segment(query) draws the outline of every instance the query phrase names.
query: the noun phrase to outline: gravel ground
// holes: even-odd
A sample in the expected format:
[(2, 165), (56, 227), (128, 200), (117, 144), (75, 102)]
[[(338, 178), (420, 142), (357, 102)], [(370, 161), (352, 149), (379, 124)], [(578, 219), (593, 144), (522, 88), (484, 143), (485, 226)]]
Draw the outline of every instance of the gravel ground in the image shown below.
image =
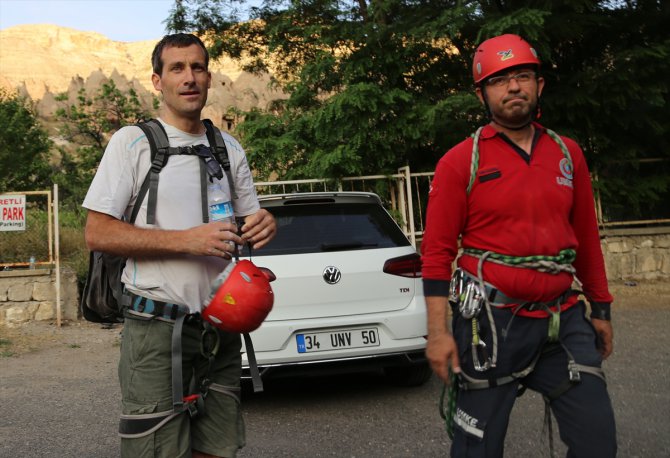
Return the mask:
[[(60, 329), (51, 323), (37, 322), (15, 327), (0, 327), (0, 457), (118, 457), (118, 440), (115, 433), (119, 405), (116, 372), (121, 326), (106, 327), (81, 321), (64, 323)], [(448, 440), (436, 415), (435, 404), (440, 386), (436, 379), (413, 391), (401, 391), (379, 385), (379, 379), (324, 379), (322, 388), (304, 382), (267, 384), (266, 393), (246, 398), (244, 413), (249, 443), (239, 456), (259, 457), (280, 456), (400, 456), (447, 456)], [(617, 419), (620, 457), (670, 457), (670, 395), (667, 386), (670, 356), (670, 282), (637, 284), (614, 284), (611, 289), (616, 298), (614, 312), (615, 352), (605, 365)], [(521, 398), (513, 413), (507, 444), (506, 457), (548, 456), (537, 429), (541, 429), (541, 401), (530, 393)], [(348, 415), (357, 411), (361, 418), (378, 419), (370, 424), (352, 422)], [(412, 413), (412, 421), (399, 417), (398, 409)]]

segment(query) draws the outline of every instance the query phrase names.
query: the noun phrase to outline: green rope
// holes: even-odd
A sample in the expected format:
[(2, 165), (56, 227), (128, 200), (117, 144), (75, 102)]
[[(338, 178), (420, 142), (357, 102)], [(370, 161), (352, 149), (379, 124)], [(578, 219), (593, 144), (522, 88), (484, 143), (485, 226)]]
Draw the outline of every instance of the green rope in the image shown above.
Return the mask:
[[(471, 156), (470, 177), (466, 192), (469, 195), (474, 185), (479, 165), (480, 154), (479, 153), (479, 140), (483, 127), (479, 127), (473, 135), (473, 146)], [(573, 169), (573, 164), (570, 152), (565, 144), (558, 134), (549, 129), (546, 129), (546, 133), (555, 141), (561, 150), (563, 155), (568, 162), (571, 172)]]
[[(454, 432), (454, 421), (456, 410), (456, 401), (458, 390), (458, 381), (457, 376), (454, 372), (450, 371), (450, 378), (449, 383), (442, 384), (443, 385), (439, 401), (439, 411), (440, 415), (445, 421), (445, 427), (449, 438), (453, 440)], [(444, 404), (446, 396), (446, 409)]]
[(471, 191), (475, 181), (479, 165), (479, 140), (481, 132), (483, 129), (483, 127), (479, 127), (473, 136), (473, 147), (471, 156), (470, 177), (468, 185), (465, 192), (469, 195)]
[(571, 156), (569, 151), (567, 147), (563, 141), (558, 134), (553, 131), (549, 129), (546, 129), (546, 133), (557, 143), (561, 150), (564, 156), (567, 160), (570, 166), (571, 171), (574, 165), (573, 164)]
[[(551, 262), (561, 265), (569, 265), (573, 263), (576, 258), (576, 251), (572, 249), (565, 249), (560, 251), (558, 255), (554, 256), (546, 255), (515, 256), (502, 254), (492, 252), (486, 257), (500, 261), (505, 264), (514, 266), (517, 265), (544, 261)], [(478, 257), (480, 257), (488, 251), (472, 248), (465, 248), (463, 253)]]

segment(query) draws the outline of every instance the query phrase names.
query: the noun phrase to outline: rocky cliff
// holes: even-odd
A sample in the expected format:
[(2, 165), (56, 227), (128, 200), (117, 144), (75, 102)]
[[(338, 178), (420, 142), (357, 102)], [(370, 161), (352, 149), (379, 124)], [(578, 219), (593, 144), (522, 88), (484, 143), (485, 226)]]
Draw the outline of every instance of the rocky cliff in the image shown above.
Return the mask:
[[(148, 105), (153, 95), (158, 95), (151, 84), (151, 68), (150, 55), (157, 40), (128, 43), (113, 41), (98, 33), (81, 31), (50, 25), (25, 25), (0, 30), (0, 86), (18, 90), (35, 101), (39, 114), (48, 119), (57, 107), (55, 96), (66, 91), (73, 102), (78, 91), (82, 86), (89, 94), (93, 94), (103, 81), (112, 78), (121, 89), (133, 87)], [(282, 97), (280, 93), (269, 90), (270, 77), (266, 75), (259, 77), (242, 71), (238, 63), (226, 58), (210, 63), (213, 80), (207, 106), (202, 114), (225, 128), (227, 124), (222, 120), (229, 108), (234, 107), (245, 111), (253, 107), (265, 108), (271, 100)]]

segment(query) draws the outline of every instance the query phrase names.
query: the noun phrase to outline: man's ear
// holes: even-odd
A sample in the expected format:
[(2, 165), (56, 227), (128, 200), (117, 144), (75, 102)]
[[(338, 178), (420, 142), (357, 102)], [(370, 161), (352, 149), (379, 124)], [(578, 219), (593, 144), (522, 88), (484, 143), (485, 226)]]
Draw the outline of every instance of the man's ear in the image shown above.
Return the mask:
[(477, 86), (475, 89), (476, 94), (482, 105), (485, 105), (485, 103), (483, 95), (481, 86)]
[(162, 92), (162, 90), (161, 79), (159, 75), (155, 73), (153, 73), (151, 77), (152, 82), (154, 87), (156, 91)]
[(537, 80), (537, 84), (538, 98), (541, 96), (543, 89), (545, 81), (542, 77), (538, 77)]

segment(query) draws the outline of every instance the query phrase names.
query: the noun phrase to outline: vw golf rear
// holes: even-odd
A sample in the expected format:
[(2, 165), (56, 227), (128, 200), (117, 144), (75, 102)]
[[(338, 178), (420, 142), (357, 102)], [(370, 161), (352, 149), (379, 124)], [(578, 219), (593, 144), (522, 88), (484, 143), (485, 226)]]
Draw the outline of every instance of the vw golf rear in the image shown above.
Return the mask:
[[(275, 215), (278, 228), (277, 236), (267, 247), (250, 252), (246, 247), (244, 254), (260, 266), (269, 268), (278, 278), (271, 284), (275, 295), (274, 308), (262, 326), (251, 334), (259, 368), (264, 378), (271, 373), (316, 373), (326, 371), (344, 372), (362, 367), (366, 369), (380, 368), (393, 382), (404, 385), (418, 385), (426, 382), (432, 373), (425, 359), (426, 316), (420, 274), (420, 257), (393, 219), (383, 207), (378, 195), (368, 193), (303, 193), (260, 197), (262, 206)], [(248, 369), (245, 352), (244, 367)]]

